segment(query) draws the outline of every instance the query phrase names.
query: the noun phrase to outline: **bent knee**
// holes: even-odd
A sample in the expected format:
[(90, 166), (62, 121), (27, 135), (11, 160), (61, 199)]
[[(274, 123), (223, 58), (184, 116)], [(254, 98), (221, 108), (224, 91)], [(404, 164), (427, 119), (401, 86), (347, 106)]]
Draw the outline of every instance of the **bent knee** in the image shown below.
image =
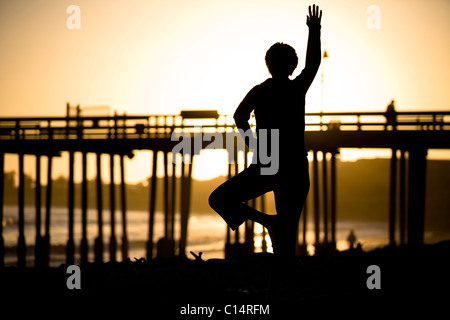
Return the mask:
[(217, 205), (218, 200), (217, 198), (216, 191), (213, 191), (210, 195), (208, 199), (209, 206), (214, 209)]
[(221, 192), (217, 189), (210, 194), (208, 201), (211, 208), (217, 211), (220, 208), (224, 206), (224, 197), (223, 197)]

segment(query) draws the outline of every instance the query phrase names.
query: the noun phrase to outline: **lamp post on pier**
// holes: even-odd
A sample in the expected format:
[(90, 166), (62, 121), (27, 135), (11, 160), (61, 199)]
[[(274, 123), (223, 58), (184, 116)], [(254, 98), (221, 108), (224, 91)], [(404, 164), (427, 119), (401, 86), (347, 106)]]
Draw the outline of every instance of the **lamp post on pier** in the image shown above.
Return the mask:
[[(325, 65), (324, 61), (322, 63), (321, 83), (321, 98), (320, 111), (321, 115), (320, 116), (320, 130), (322, 130), (322, 121), (323, 105), (324, 87), (324, 65)], [(323, 55), (323, 60), (327, 59), (328, 58), (329, 58), (327, 50), (324, 50)]]

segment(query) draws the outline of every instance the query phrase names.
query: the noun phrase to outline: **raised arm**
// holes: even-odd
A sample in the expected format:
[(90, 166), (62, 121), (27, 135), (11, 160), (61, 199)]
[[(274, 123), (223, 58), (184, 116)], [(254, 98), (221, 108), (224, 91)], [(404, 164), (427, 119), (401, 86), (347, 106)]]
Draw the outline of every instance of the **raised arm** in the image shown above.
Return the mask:
[(298, 78), (303, 80), (307, 84), (307, 88), (311, 84), (317, 72), (320, 65), (321, 59), (321, 45), (320, 36), (321, 24), (322, 10), (319, 10), (319, 6), (313, 5), (313, 7), (309, 6), (309, 15), (307, 15), (307, 19), (306, 23), (309, 28), (309, 32), (307, 48), (306, 56), (305, 67), (302, 72)]

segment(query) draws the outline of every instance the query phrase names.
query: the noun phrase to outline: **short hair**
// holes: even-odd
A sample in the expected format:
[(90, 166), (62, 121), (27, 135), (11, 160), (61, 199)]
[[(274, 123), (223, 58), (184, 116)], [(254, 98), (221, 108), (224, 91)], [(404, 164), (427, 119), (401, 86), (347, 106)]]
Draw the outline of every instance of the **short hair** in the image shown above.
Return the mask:
[(266, 53), (265, 59), (266, 65), (269, 71), (272, 76), (290, 76), (293, 72), (297, 66), (298, 62), (298, 58), (295, 49), (289, 45), (281, 42), (277, 42), (268, 49)]

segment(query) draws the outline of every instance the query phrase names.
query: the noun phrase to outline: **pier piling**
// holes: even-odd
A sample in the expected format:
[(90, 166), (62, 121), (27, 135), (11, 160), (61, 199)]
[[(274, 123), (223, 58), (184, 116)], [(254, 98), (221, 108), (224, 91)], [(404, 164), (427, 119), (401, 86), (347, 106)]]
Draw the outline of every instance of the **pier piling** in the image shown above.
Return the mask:
[[(110, 261), (116, 261), (116, 247), (115, 224), (115, 192), (114, 169), (114, 155), (112, 152), (110, 155), (110, 228), (111, 230), (109, 246)], [(117, 134), (117, 131), (114, 132)]]
[(323, 224), (324, 236), (323, 241), (324, 245), (327, 245), (329, 240), (328, 237), (328, 215), (329, 217), (328, 204), (329, 199), (328, 196), (328, 187), (327, 162), (327, 152), (323, 151), (322, 152), (322, 194), (323, 206), (322, 204), (323, 212)]
[(87, 153), (82, 151), (82, 183), (81, 198), (82, 206), (81, 204), (82, 222), (81, 220), (82, 226), (82, 234), (80, 246), (80, 260), (81, 264), (87, 263), (88, 259), (88, 251), (87, 228), (87, 211), (88, 201), (87, 172)]
[(24, 217), (24, 207), (25, 203), (24, 187), (25, 189), (24, 182), (25, 184), (24, 177), (24, 153), (19, 153), (19, 176), (18, 199), (18, 205), (19, 209), (18, 216), (18, 229), (19, 233), (18, 238), (17, 252), (18, 262), (18, 267), (23, 269), (26, 265), (26, 249), (24, 227), (25, 222)]
[(95, 258), (95, 262), (103, 262), (103, 199), (101, 167), (101, 153), (96, 153), (96, 172), (97, 170), (96, 179), (96, 187), (97, 209), (97, 219), (98, 233), (94, 245)]
[(408, 234), (408, 245), (412, 247), (418, 247), (423, 245), (424, 228), (425, 200), (426, 178), (426, 162), (427, 150), (424, 148), (411, 149), (409, 153), (409, 164), (408, 187)]
[(35, 267), (41, 267), (43, 262), (42, 238), (41, 235), (41, 155), (36, 153), (36, 168), (35, 191), (35, 233), (36, 231), (35, 240)]
[(315, 242), (316, 248), (320, 243), (320, 215), (319, 192), (319, 187), (318, 156), (318, 152), (317, 150), (313, 150), (313, 196), (314, 218), (314, 224)]
[(128, 247), (127, 226), (127, 221), (126, 212), (127, 208), (126, 201), (126, 192), (125, 169), (125, 161), (123, 153), (120, 157), (120, 174), (121, 186), (120, 190), (121, 200), (122, 225), (122, 261), (125, 261), (128, 257)]
[(149, 261), (153, 258), (154, 244), (153, 240), (154, 236), (154, 223), (155, 219), (156, 201), (156, 197), (157, 175), (157, 169), (158, 151), (153, 149), (152, 164), (152, 174), (150, 178), (150, 187), (149, 189), (150, 193), (149, 200), (150, 198), (149, 209), (149, 229), (147, 245), (147, 260)]
[(50, 236), (51, 214), (52, 192), (52, 170), (53, 158), (52, 154), (47, 156), (48, 161), (47, 166), (47, 177), (46, 196), (45, 219), (45, 228), (43, 242), (43, 258), (44, 256), (43, 266), (48, 267), (50, 262)]
[(4, 267), (4, 256), (5, 250), (4, 246), (3, 227), (3, 218), (4, 214), (3, 210), (4, 206), (4, 153), (0, 151), (0, 267)]
[(74, 184), (74, 152), (70, 150), (69, 155), (69, 170), (68, 193), (68, 239), (66, 247), (66, 260), (67, 264), (73, 264), (74, 262), (75, 245), (74, 244), (74, 191), (75, 193)]

